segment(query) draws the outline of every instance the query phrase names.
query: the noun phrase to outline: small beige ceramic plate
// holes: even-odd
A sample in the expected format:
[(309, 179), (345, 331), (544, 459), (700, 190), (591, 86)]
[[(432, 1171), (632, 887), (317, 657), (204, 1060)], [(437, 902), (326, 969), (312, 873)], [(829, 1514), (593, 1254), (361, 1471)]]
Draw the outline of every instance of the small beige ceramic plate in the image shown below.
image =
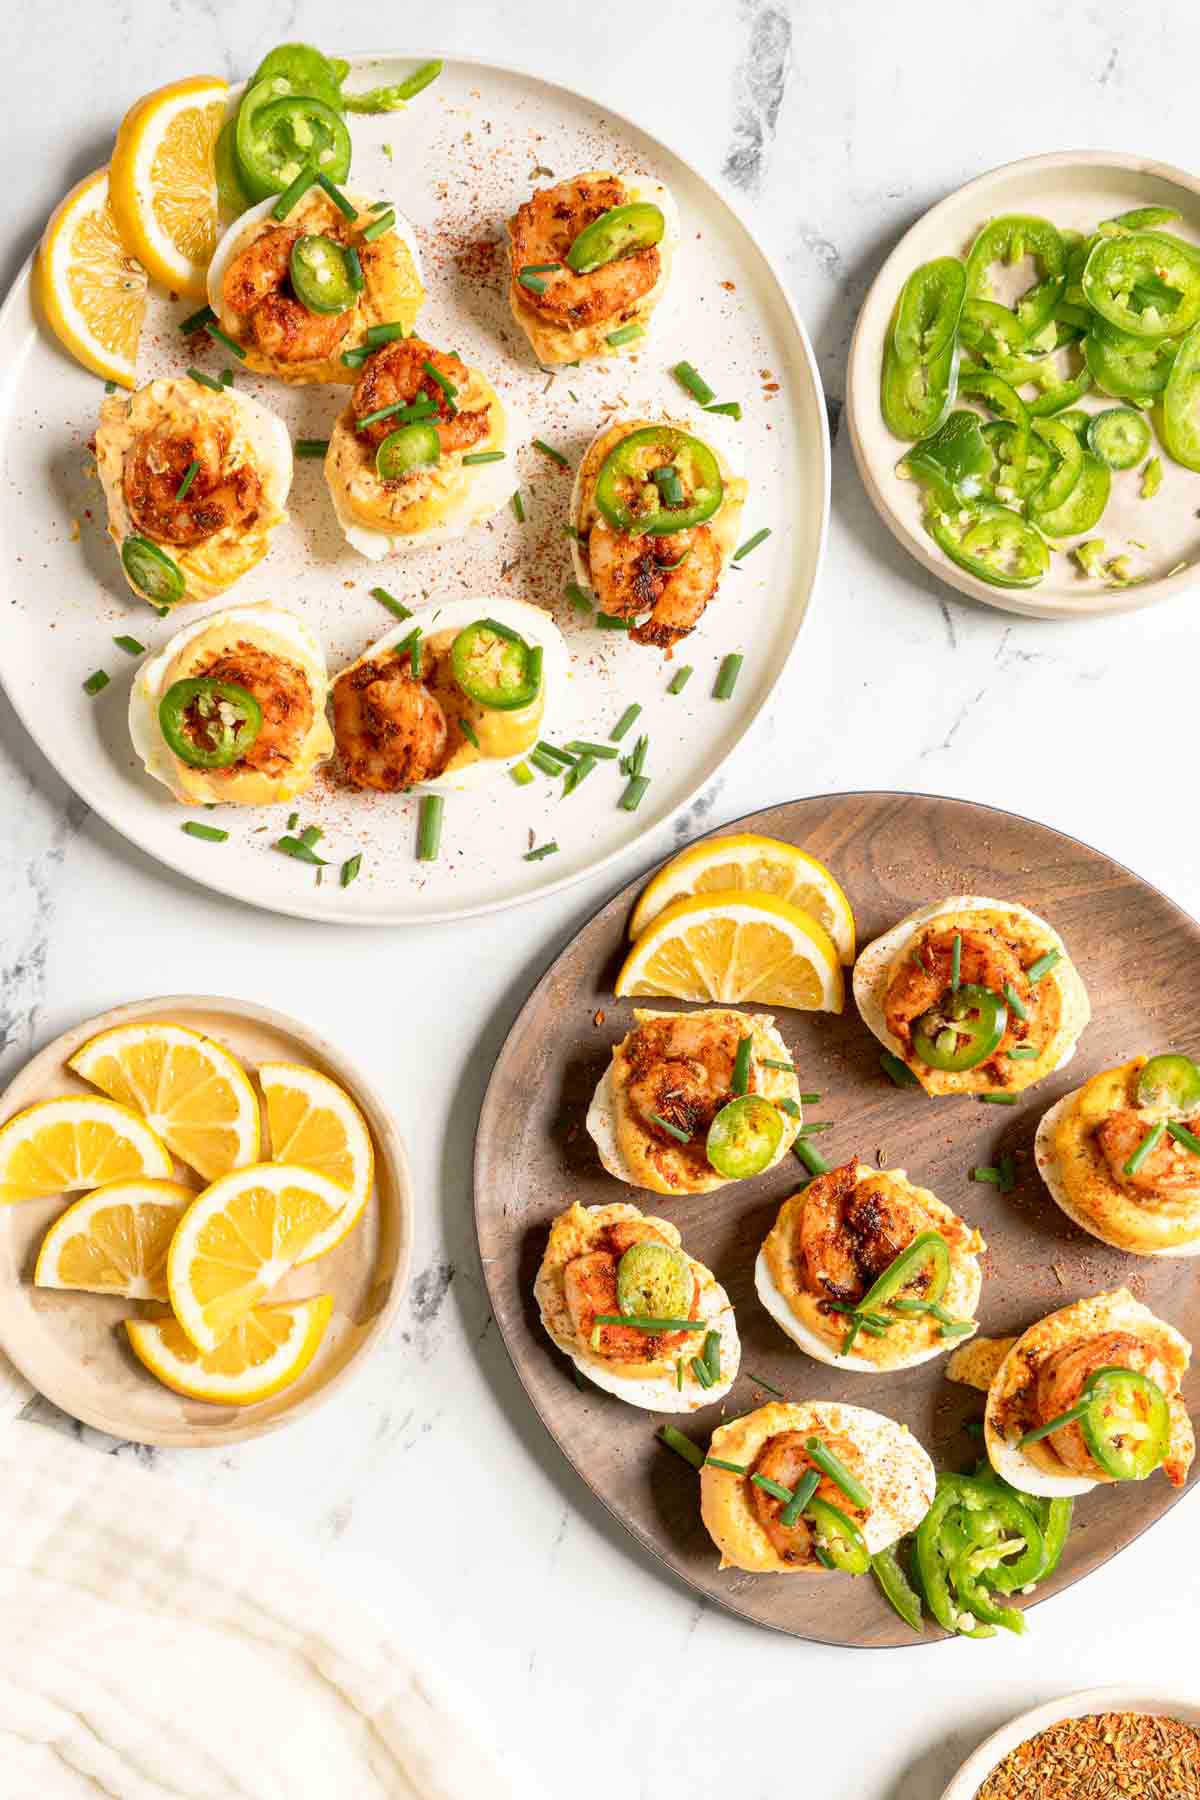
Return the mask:
[[(191, 1027), (222, 1043), (252, 1073), (259, 1063), (275, 1059), (305, 1064), (329, 1075), (351, 1094), (366, 1118), (375, 1148), (375, 1188), (361, 1221), (340, 1246), (282, 1282), (275, 1297), (288, 1300), (328, 1292), (335, 1299), (331, 1321), (315, 1360), (297, 1382), (266, 1401), (242, 1409), (177, 1396), (146, 1371), (129, 1350), (120, 1321), (150, 1310), (141, 1303), (89, 1294), (38, 1289), (31, 1280), (37, 1252), (47, 1228), (64, 1208), (60, 1197), (0, 1207), (0, 1348), (43, 1395), (84, 1423), (124, 1440), (179, 1447), (223, 1444), (263, 1435), (323, 1404), (378, 1342), (398, 1308), (406, 1286), (413, 1233), (411, 1177), (403, 1144), (383, 1103), (349, 1060), (310, 1029), (285, 1015), (236, 999), (178, 996), (132, 1003), (78, 1025), (41, 1050), (0, 1097), (0, 1121), (38, 1101), (69, 1093), (94, 1092), (65, 1065), (89, 1038), (114, 1025), (159, 1019)], [(179, 1164), (175, 1178), (199, 1189), (199, 1178)]]
[(942, 1800), (974, 1800), (981, 1785), (1012, 1750), (1051, 1726), (1068, 1719), (1077, 1719), (1103, 1713), (1134, 1713), (1173, 1718), (1200, 1730), (1200, 1700), (1197, 1696), (1153, 1690), (1132, 1685), (1092, 1689), (1043, 1704), (1014, 1719), (987, 1738), (960, 1769), (943, 1794)]
[[(1049, 571), (1036, 588), (1006, 589), (984, 583), (947, 560), (923, 526), (920, 488), (894, 472), (908, 445), (888, 432), (880, 409), (880, 378), (885, 344), (895, 304), (905, 280), (920, 265), (937, 256), (965, 254), (980, 229), (991, 217), (1016, 212), (1044, 216), (1061, 228), (1089, 232), (1101, 221), (1138, 206), (1169, 206), (1182, 216), (1167, 229), (1200, 245), (1200, 177), (1148, 159), (1098, 150), (1048, 154), (1009, 164), (975, 179), (932, 208), (908, 231), (879, 271), (858, 319), (848, 363), (847, 412), (856, 462), (873, 504), (897, 539), (926, 569), (968, 595), (1000, 609), (1037, 617), (1085, 617), (1139, 609), (1177, 594), (1194, 581), (1200, 560), (1200, 475), (1169, 460), (1156, 437), (1152, 453), (1161, 455), (1165, 479), (1152, 501), (1140, 498), (1141, 470), (1114, 471), (1111, 496), (1102, 520), (1087, 537), (1103, 538), (1109, 555), (1127, 554), (1138, 581), (1122, 588), (1084, 575), (1069, 551), (1081, 538), (1054, 540)], [(1123, 403), (1093, 390), (1079, 404), (1090, 412)], [(1029, 262), (1015, 285), (1022, 288), (1035, 278)]]

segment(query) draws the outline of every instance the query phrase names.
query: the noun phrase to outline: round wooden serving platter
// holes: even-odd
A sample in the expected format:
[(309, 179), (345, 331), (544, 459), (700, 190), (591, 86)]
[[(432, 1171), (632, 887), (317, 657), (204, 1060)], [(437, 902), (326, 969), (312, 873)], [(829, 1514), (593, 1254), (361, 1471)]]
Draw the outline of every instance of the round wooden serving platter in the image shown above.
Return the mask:
[[(330, 1322), (314, 1361), (297, 1381), (265, 1401), (239, 1409), (186, 1398), (161, 1385), (132, 1355), (120, 1321), (156, 1310), (136, 1301), (34, 1287), (31, 1274), (43, 1236), (66, 1202), (59, 1196), (0, 1207), (0, 1348), (36, 1389), (83, 1423), (122, 1439), (176, 1447), (214, 1446), (253, 1438), (296, 1420), (331, 1398), (381, 1339), (404, 1296), (413, 1241), (413, 1192), (406, 1152), (387, 1108), (348, 1058), (305, 1025), (283, 1014), (244, 1000), (196, 996), (176, 996), (127, 1004), (71, 1028), (33, 1058), (0, 1097), (0, 1122), (37, 1102), (65, 1094), (96, 1092), (65, 1064), (94, 1035), (117, 1025), (161, 1019), (192, 1028), (221, 1043), (250, 1072), (267, 1060), (289, 1061), (317, 1069), (345, 1087), (365, 1116), (375, 1150), (375, 1185), (363, 1216), (341, 1244), (320, 1259), (291, 1273), (272, 1294), (272, 1299), (296, 1299), (327, 1292), (335, 1301)], [(177, 1163), (174, 1177), (200, 1191), (200, 1178)], [(264, 1157), (270, 1153), (263, 1107)]]
[[(982, 1230), (987, 1242), (980, 1333), (1006, 1336), (1076, 1298), (1124, 1285), (1193, 1340), (1200, 1338), (1200, 1295), (1189, 1259), (1128, 1257), (1084, 1235), (1055, 1207), (1033, 1167), (1033, 1135), (1043, 1111), (1091, 1074), (1147, 1050), (1200, 1050), (1189, 1034), (1200, 1011), (1200, 926), (1131, 872), (1075, 840), (1018, 816), (955, 800), (887, 792), (809, 798), (766, 810), (723, 828), (787, 839), (826, 861), (851, 898), (863, 945), (920, 904), (956, 892), (1024, 902), (1060, 929), (1090, 991), (1094, 1016), (1071, 1065), (1008, 1108), (896, 1089), (879, 1068), (879, 1047), (849, 1001), (841, 1017), (781, 1011), (777, 1016), (805, 1088), (823, 1096), (807, 1115), (837, 1122), (820, 1144), (825, 1158), (901, 1166)], [(634, 1536), (694, 1588), (743, 1617), (803, 1638), (851, 1646), (912, 1645), (916, 1640), (868, 1579), (717, 1572), (717, 1553), (700, 1521), (696, 1474), (656, 1442), (657, 1418), (574, 1381), (572, 1368), (541, 1330), (532, 1289), (551, 1219), (574, 1199), (587, 1206), (627, 1198), (676, 1222), (688, 1250), (714, 1270), (734, 1301), (743, 1348), (742, 1373), (725, 1402), (678, 1422), (702, 1444), (723, 1415), (744, 1412), (767, 1398), (756, 1377), (794, 1398), (838, 1399), (871, 1407), (908, 1425), (943, 1469), (969, 1468), (980, 1451), (965, 1426), (982, 1415), (982, 1396), (945, 1380), (945, 1359), (884, 1376), (840, 1372), (811, 1360), (787, 1340), (756, 1299), (752, 1264), (780, 1204), (806, 1177), (793, 1159), (759, 1179), (707, 1196), (664, 1198), (624, 1189), (602, 1170), (584, 1122), (588, 1101), (616, 1043), (632, 1024), (632, 1004), (611, 999), (639, 880), (611, 899), (542, 977), (514, 1024), (488, 1087), (476, 1144), (475, 1195), (480, 1248), (496, 1319), (531, 1402), (577, 1471)], [(1038, 1591), (1039, 1601), (1099, 1567), (1168, 1510), (1178, 1493), (1158, 1474), (1137, 1487), (1097, 1489), (1080, 1501), (1062, 1566)], [(971, 1167), (995, 1163), (1007, 1151), (1017, 1159), (1018, 1186), (1009, 1194), (968, 1180)], [(1193, 1411), (1200, 1407), (1200, 1377), (1194, 1367), (1184, 1395)]]

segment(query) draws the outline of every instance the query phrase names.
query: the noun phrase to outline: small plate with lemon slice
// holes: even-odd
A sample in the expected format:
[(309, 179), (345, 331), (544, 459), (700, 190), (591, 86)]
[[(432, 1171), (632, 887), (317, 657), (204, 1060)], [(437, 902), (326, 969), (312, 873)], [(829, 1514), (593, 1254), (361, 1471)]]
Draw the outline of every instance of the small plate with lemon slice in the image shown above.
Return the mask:
[(386, 1107), (347, 1058), (298, 1021), (242, 1000), (182, 996), (131, 1004), (73, 1028), (36, 1055), (0, 1099), (0, 1347), (37, 1390), (78, 1419), (116, 1437), (151, 1444), (188, 1446), (238, 1441), (276, 1428), (327, 1400), (384, 1333), (406, 1289), (412, 1234), (412, 1191), (405, 1151)]

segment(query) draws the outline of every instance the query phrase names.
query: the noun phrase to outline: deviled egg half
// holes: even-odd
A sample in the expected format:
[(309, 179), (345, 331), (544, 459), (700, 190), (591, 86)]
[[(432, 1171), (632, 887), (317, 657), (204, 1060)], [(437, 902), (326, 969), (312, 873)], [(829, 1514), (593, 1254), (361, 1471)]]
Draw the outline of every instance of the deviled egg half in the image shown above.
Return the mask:
[(631, 640), (668, 651), (695, 627), (718, 588), (722, 573), (736, 549), (748, 482), (739, 474), (740, 448), (726, 420), (709, 417), (697, 428), (689, 420), (651, 419), (636, 415), (611, 422), (592, 439), (576, 473), (571, 500), (571, 553), (578, 581), (593, 590), (601, 611), (632, 620)]
[(1140, 1055), (1122, 1067), (1102, 1071), (1051, 1107), (1040, 1122), (1034, 1147), (1038, 1170), (1056, 1203), (1071, 1220), (1099, 1240), (1130, 1253), (1149, 1256), (1194, 1256), (1200, 1253), (1200, 1069), (1189, 1056), (1165, 1052), (1148, 1059)]
[(912, 1367), (943, 1354), (977, 1329), (975, 1317), (982, 1285), (980, 1262), (985, 1240), (930, 1191), (914, 1185), (902, 1169), (880, 1171), (855, 1160), (816, 1177), (784, 1203), (756, 1261), (755, 1282), (760, 1301), (790, 1339), (815, 1360), (840, 1368), (875, 1373)]
[(554, 1220), (534, 1288), (542, 1322), (551, 1339), (595, 1385), (635, 1406), (662, 1412), (688, 1412), (722, 1399), (738, 1374), (740, 1347), (733, 1310), (726, 1293), (708, 1269), (684, 1252), (677, 1227), (620, 1202), (590, 1209), (574, 1203)]
[(1043, 919), (1019, 903), (974, 896), (954, 896), (919, 909), (867, 946), (858, 957), (853, 974), (854, 997), (865, 1023), (884, 1047), (906, 1064), (930, 1095), (1025, 1090), (1069, 1061), (1091, 1014), (1086, 989), (1060, 935)]
[(390, 630), (335, 678), (331, 692), (339, 778), (351, 788), (396, 792), (416, 787), (453, 792), (508, 769), (529, 751), (544, 732), (546, 718), (561, 718), (566, 710), (569, 661), (564, 640), (550, 615), (540, 608), (512, 599), (485, 596), (432, 603)]
[(291, 614), (267, 602), (221, 611), (183, 628), (161, 651), (145, 659), (134, 680), (129, 707), (129, 736), (148, 774), (168, 787), (176, 799), (189, 806), (218, 803), (258, 806), (292, 800), (307, 790), (334, 743), (325, 713), (328, 683), (322, 646), (309, 628)]
[(332, 429), (323, 469), (338, 520), (349, 544), (371, 560), (451, 539), (484, 522), (506, 505), (519, 484), (514, 451), (528, 434), (527, 420), (516, 408), (504, 404), (482, 371), (414, 336), (387, 343), (367, 357), (350, 402)]
[(287, 519), (286, 505), (293, 473), (291, 441), (285, 424), (261, 402), (225, 386), (215, 391), (188, 377), (155, 380), (130, 395), (113, 395), (103, 400), (95, 440), (96, 463), (108, 510), (108, 532), (120, 554), (124, 577), (135, 594), (160, 609), (189, 601), (210, 600), (227, 589), (267, 554), (273, 531)]
[(244, 212), (219, 240), (207, 273), (208, 298), (220, 329), (244, 350), (244, 367), (292, 383), (350, 383), (356, 379), (358, 355), (370, 345), (369, 331), (411, 331), (424, 298), (418, 249), (412, 226), (388, 204), (359, 195), (342, 195), (356, 216), (348, 218), (323, 188), (313, 185), (291, 204), (282, 220), (277, 215), (286, 197), (272, 196)]
[(1122, 1288), (1075, 1302), (1043, 1318), (1013, 1341), (978, 1340), (950, 1362), (950, 1378), (986, 1388), (985, 1441), (992, 1469), (1021, 1491), (1050, 1498), (1083, 1494), (1098, 1485), (1145, 1478), (1161, 1467), (1173, 1486), (1183, 1487), (1195, 1453), (1194, 1431), (1180, 1393), (1192, 1347), (1181, 1334)]
[(548, 366), (626, 354), (643, 347), (648, 319), (665, 293), (680, 232), (677, 206), (667, 188), (645, 175), (591, 171), (534, 192), (508, 223), (511, 267), (509, 297), (512, 313), (540, 362)]
[[(906, 1427), (869, 1409), (825, 1401), (772, 1402), (715, 1430), (700, 1478), (702, 1519), (721, 1555), (720, 1567), (750, 1571), (815, 1574), (831, 1567), (855, 1574), (867, 1572), (870, 1558), (916, 1528), (933, 1501), (936, 1477), (930, 1456)], [(812, 1492), (801, 1507), (792, 1504), (802, 1483)]]
[(707, 1008), (679, 1014), (635, 1008), (635, 1026), (613, 1049), (611, 1062), (597, 1088), (585, 1122), (606, 1170), (621, 1181), (661, 1194), (706, 1193), (774, 1166), (788, 1153), (802, 1121), (798, 1077), (772, 1016), (724, 1008)]

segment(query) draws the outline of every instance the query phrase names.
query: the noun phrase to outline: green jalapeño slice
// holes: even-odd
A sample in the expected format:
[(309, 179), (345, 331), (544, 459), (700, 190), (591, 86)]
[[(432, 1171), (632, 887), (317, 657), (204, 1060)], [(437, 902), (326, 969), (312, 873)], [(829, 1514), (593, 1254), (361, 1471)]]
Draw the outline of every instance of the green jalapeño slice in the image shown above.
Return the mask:
[(339, 314), (355, 304), (356, 291), (343, 247), (325, 235), (301, 235), (293, 243), (290, 258), (290, 272), (292, 287), (297, 298), (308, 311), (319, 314)]
[(706, 443), (674, 426), (647, 427), (630, 433), (611, 449), (601, 465), (595, 485), (595, 503), (603, 518), (617, 530), (638, 534), (667, 535), (693, 527), (712, 517), (723, 503), (724, 486), (716, 455)]
[(351, 164), (351, 139), (343, 119), (333, 107), (320, 97), (289, 92), (287, 79), (276, 76), (257, 83), (245, 95), (238, 111), (235, 138), (236, 161), (242, 184), (255, 201), (284, 191), (307, 164), (316, 168), (332, 182), (344, 181)]
[(1160, 1466), (1166, 1454), (1170, 1431), (1170, 1410), (1162, 1390), (1150, 1377), (1133, 1370), (1112, 1367), (1101, 1369), (1089, 1379), (1085, 1391), (1088, 1405), (1078, 1423), (1089, 1451), (1100, 1468), (1114, 1480), (1143, 1480)]
[(230, 767), (246, 755), (258, 737), (262, 724), (262, 713), (257, 699), (246, 689), (236, 684), (198, 677), (179, 680), (169, 688), (159, 704), (159, 721), (164, 739), (174, 754), (191, 767), (210, 770)]
[(769, 1101), (758, 1095), (743, 1095), (729, 1102), (715, 1116), (708, 1132), (706, 1150), (709, 1163), (719, 1174), (734, 1180), (749, 1178), (761, 1172), (770, 1165), (778, 1151), (783, 1134), (783, 1119), (778, 1109)]
[(440, 440), (436, 428), (428, 422), (415, 422), (406, 425), (386, 436), (376, 450), (376, 469), (381, 481), (400, 481), (416, 471), (436, 465), (440, 458)]
[(1168, 1112), (1178, 1117), (1188, 1117), (1200, 1110), (1200, 1069), (1191, 1058), (1179, 1053), (1163, 1053), (1150, 1058), (1141, 1070), (1137, 1088), (1137, 1102), (1140, 1107)]
[(870, 1566), (870, 1555), (861, 1532), (853, 1520), (838, 1507), (822, 1499), (813, 1498), (805, 1510), (805, 1516), (811, 1520), (813, 1527), (813, 1544), (816, 1556), (824, 1567), (855, 1575), (866, 1573)]
[(455, 637), (451, 650), (451, 666), (456, 681), (468, 698), (485, 708), (502, 711), (515, 710), (529, 705), (536, 699), (541, 685), (542, 651), (540, 646), (532, 646), (516, 632), (494, 620), (485, 618), (468, 626)]
[(631, 203), (604, 212), (575, 238), (566, 254), (565, 263), (575, 274), (585, 274), (660, 242), (665, 232), (665, 218), (660, 208), (650, 203)]
[(1007, 1007), (1003, 999), (986, 987), (966, 982), (955, 991), (947, 993), (940, 1004), (922, 1016), (913, 1028), (913, 1047), (916, 1054), (928, 1067), (945, 1072), (962, 1072), (974, 1068), (992, 1056), (1002, 1040), (1007, 1024)]
[(184, 577), (177, 563), (154, 542), (137, 534), (132, 534), (123, 541), (121, 553), (124, 568), (133, 586), (154, 605), (169, 607), (183, 598), (185, 587)]
[(633, 1244), (622, 1256), (617, 1269), (617, 1300), (619, 1312), (633, 1317), (658, 1318), (688, 1318), (691, 1313), (695, 1284), (689, 1260), (682, 1250), (659, 1242), (644, 1241)]

